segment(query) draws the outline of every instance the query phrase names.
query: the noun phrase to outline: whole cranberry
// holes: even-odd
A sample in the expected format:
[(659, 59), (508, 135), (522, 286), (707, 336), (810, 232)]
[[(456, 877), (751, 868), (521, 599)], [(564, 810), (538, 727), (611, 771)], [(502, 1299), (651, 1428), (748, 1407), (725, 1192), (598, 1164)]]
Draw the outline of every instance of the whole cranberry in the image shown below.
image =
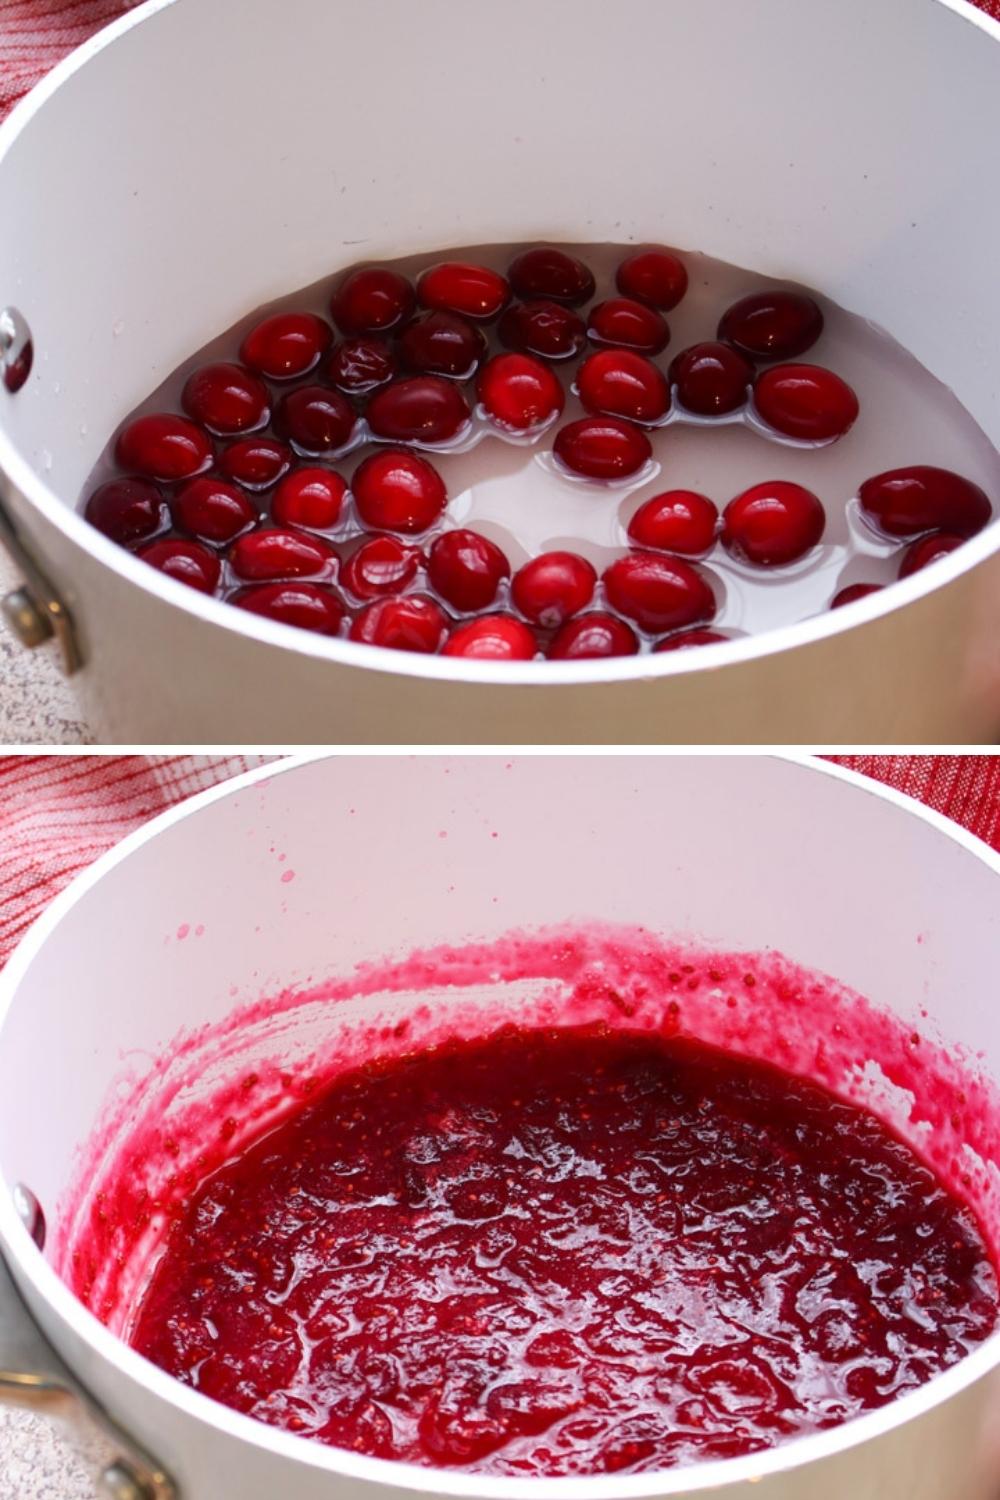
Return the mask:
[(427, 308), (454, 313), (480, 321), (489, 321), (498, 316), (510, 298), (510, 287), (505, 277), (489, 268), (464, 262), (444, 262), (422, 273), (417, 284), (418, 300)]
[(432, 543), (428, 556), (428, 577), (436, 592), (456, 609), (469, 612), (484, 609), (493, 604), (502, 580), (509, 577), (511, 572), (509, 561), (501, 549), (486, 537), (467, 529), (457, 529), (443, 533)]
[(660, 313), (646, 305), (628, 298), (611, 298), (594, 306), (590, 312), (587, 325), (587, 334), (591, 344), (630, 349), (645, 355), (656, 355), (666, 348), (670, 337), (668, 325)]
[(593, 275), (583, 263), (565, 252), (549, 247), (539, 247), (524, 252), (517, 256), (509, 268), (510, 285), (519, 298), (539, 298), (575, 306), (585, 303), (594, 295), (595, 283)]
[(218, 557), (199, 543), (168, 538), (150, 542), (139, 548), (137, 555), (144, 561), (174, 579), (207, 594), (213, 594), (221, 576), (221, 565)]
[(384, 332), (396, 328), (407, 321), (415, 310), (416, 298), (412, 286), (402, 275), (384, 268), (369, 268), (351, 272), (340, 282), (331, 300), (332, 316), (339, 330), (347, 337)]
[(395, 381), (375, 393), (370, 400), (366, 414), (370, 429), (377, 437), (395, 442), (444, 443), (455, 437), (469, 423), (469, 408), (454, 382), (434, 375), (422, 375)]
[(635, 252), (621, 263), (616, 274), (616, 287), (623, 296), (648, 304), (662, 311), (669, 311), (681, 301), (688, 287), (687, 271), (679, 257), (669, 251), (658, 248)]
[(440, 475), (426, 459), (405, 450), (388, 449), (372, 454), (361, 463), (353, 475), (352, 488), (357, 512), (366, 527), (409, 534), (423, 532), (440, 519), (447, 502), (447, 493)]
[(270, 414), (270, 399), (267, 389), (257, 377), (238, 364), (219, 362), (204, 366), (193, 372), (184, 385), (181, 401), (184, 411), (194, 420), (218, 435), (232, 435), (255, 430), (266, 425)]
[(628, 422), (612, 417), (588, 417), (568, 424), (560, 430), (555, 439), (553, 450), (557, 458), (573, 472), (593, 479), (614, 480), (628, 477), (640, 470), (652, 457), (652, 448), (646, 435)]
[(814, 494), (798, 484), (776, 480), (758, 484), (744, 491), (727, 505), (723, 514), (722, 541), (728, 551), (740, 559), (761, 566), (780, 566), (796, 561), (818, 544), (824, 532), (826, 517), (822, 504)]
[(241, 343), (240, 356), (242, 363), (258, 374), (277, 380), (297, 378), (315, 367), (332, 342), (332, 331), (324, 320), (310, 313), (287, 312), (269, 316), (252, 328)]
[(534, 624), (553, 629), (586, 608), (592, 600), (597, 580), (596, 571), (586, 559), (570, 552), (554, 551), (534, 557), (522, 566), (514, 576), (511, 588), (512, 601), (521, 614)]
[(498, 355), (488, 361), (480, 372), (477, 382), (478, 397), (490, 418), (500, 426), (518, 431), (528, 431), (550, 421), (562, 412), (565, 402), (565, 395), (560, 381), (546, 365), (532, 356), (513, 352)]
[(730, 306), (719, 321), (717, 337), (731, 344), (753, 360), (796, 359), (814, 345), (823, 331), (824, 321), (822, 311), (813, 299), (805, 294), (780, 290), (759, 292), (745, 297)]
[(402, 593), (414, 582), (424, 557), (419, 548), (406, 544), (392, 536), (373, 536), (364, 541), (342, 565), (340, 572), (340, 584), (356, 598), (366, 600)]
[(231, 600), (240, 608), (284, 624), (326, 635), (337, 635), (344, 616), (343, 605), (330, 590), (309, 582), (281, 582), (264, 584), (242, 590)]
[(652, 647), (654, 653), (671, 651), (724, 642), (730, 638), (718, 631), (697, 628), (676, 633), (665, 638)]
[(603, 574), (606, 597), (612, 608), (650, 634), (658, 635), (713, 619), (716, 611), (715, 597), (704, 575), (682, 560), (650, 552), (636, 551), (616, 560)]
[(397, 364), (395, 354), (387, 342), (376, 337), (358, 337), (342, 341), (331, 353), (326, 369), (331, 384), (340, 392), (349, 396), (362, 396), (389, 382), (397, 372)]
[(821, 367), (801, 364), (784, 364), (773, 367), (757, 376), (753, 391), (753, 402), (759, 417), (778, 432), (801, 441), (819, 442), (840, 438), (850, 430), (859, 413), (857, 397), (849, 385), (833, 372)]
[(722, 342), (704, 342), (692, 346), (678, 354), (670, 364), (669, 377), (676, 389), (677, 399), (685, 409), (697, 415), (716, 416), (736, 410), (746, 403), (755, 372), (751, 365), (737, 350)]
[(352, 640), (391, 649), (425, 653), (435, 653), (447, 634), (448, 623), (446, 615), (434, 601), (420, 596), (408, 596), (401, 598), (381, 598), (367, 605), (352, 622), (349, 634)]
[(304, 453), (317, 454), (339, 450), (348, 445), (355, 431), (357, 418), (353, 408), (342, 394), (323, 386), (310, 384), (296, 388), (282, 397), (275, 412), (274, 424), (276, 431)]
[(583, 320), (567, 307), (553, 301), (537, 300), (512, 305), (505, 310), (498, 325), (498, 335), (502, 344), (509, 349), (547, 359), (558, 360), (572, 357), (578, 354), (586, 343), (586, 329)]
[(269, 437), (248, 437), (229, 444), (219, 455), (218, 466), (223, 475), (252, 491), (266, 490), (276, 483), (291, 466), (294, 457), (287, 445)]
[(300, 467), (281, 480), (271, 503), (271, 517), (281, 526), (301, 527), (313, 530), (327, 530), (337, 525), (340, 518), (347, 487), (343, 478), (332, 470), (320, 467)]
[(984, 528), (991, 519), (992, 509), (989, 499), (979, 486), (954, 472), (932, 466), (907, 466), (881, 473), (865, 481), (858, 492), (863, 514), (889, 537), (907, 537), (933, 530), (942, 530), (968, 538)]
[(901, 560), (898, 575), (900, 579), (908, 577), (954, 551), (966, 541), (967, 537), (945, 532), (935, 532), (922, 537), (909, 545), (906, 549)]
[(577, 389), (581, 403), (588, 412), (616, 416), (642, 424), (652, 424), (661, 420), (670, 408), (670, 390), (662, 371), (645, 357), (630, 350), (609, 349), (596, 352), (583, 361), (577, 373)]
[(141, 477), (169, 482), (192, 477), (210, 467), (213, 457), (212, 444), (206, 433), (186, 418), (166, 413), (156, 413), (135, 418), (124, 427), (117, 440), (115, 456), (120, 467), (134, 472)]
[(528, 626), (510, 614), (495, 614), (477, 617), (457, 626), (452, 632), (442, 650), (442, 655), (495, 660), (530, 660), (535, 656), (538, 648), (534, 635)]
[(228, 553), (229, 566), (239, 578), (249, 581), (274, 581), (311, 576), (330, 576), (336, 565), (335, 553), (317, 538), (308, 537), (294, 531), (277, 528), (266, 528), (248, 534), (238, 539)]
[(569, 619), (558, 631), (551, 642), (547, 654), (550, 659), (590, 659), (634, 655), (639, 652), (639, 641), (633, 630), (616, 616), (599, 610)]
[(234, 484), (208, 475), (192, 479), (183, 485), (171, 501), (170, 508), (174, 523), (179, 529), (189, 532), (201, 540), (218, 544), (229, 542), (257, 521), (257, 511), (245, 493)]
[(434, 311), (416, 320), (404, 330), (399, 339), (399, 349), (402, 360), (407, 368), (422, 373), (464, 379), (472, 375), (486, 352), (487, 342), (481, 330), (466, 319), (447, 311)]
[(699, 556), (707, 552), (715, 542), (720, 514), (715, 504), (706, 496), (690, 490), (677, 489), (663, 492), (645, 501), (634, 514), (628, 526), (629, 539), (643, 549)]
[(104, 534), (116, 542), (123, 544), (149, 537), (165, 524), (165, 511), (162, 493), (155, 484), (143, 479), (125, 477), (108, 481), (95, 490), (87, 500), (84, 513), (87, 520)]
[(882, 590), (883, 585), (872, 583), (858, 583), (846, 586), (836, 593), (830, 603), (830, 609), (838, 608)]

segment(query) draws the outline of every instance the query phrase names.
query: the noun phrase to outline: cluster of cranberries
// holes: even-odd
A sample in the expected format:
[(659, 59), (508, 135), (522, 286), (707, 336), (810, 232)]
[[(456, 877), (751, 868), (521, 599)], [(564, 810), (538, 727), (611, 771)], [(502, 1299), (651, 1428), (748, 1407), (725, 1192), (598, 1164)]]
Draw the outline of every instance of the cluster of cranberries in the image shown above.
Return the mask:
[[(114, 457), (120, 473), (89, 495), (85, 515), (100, 530), (174, 578), (279, 622), (383, 647), (494, 659), (583, 658), (677, 649), (727, 638), (709, 627), (718, 605), (707, 575), (697, 566), (718, 540), (735, 559), (764, 569), (792, 564), (818, 545), (827, 519), (820, 499), (799, 484), (778, 480), (753, 485), (719, 512), (712, 499), (677, 488), (645, 500), (629, 523), (629, 550), (599, 576), (587, 559), (565, 550), (536, 555), (514, 574), (502, 549), (474, 530), (441, 528), (449, 501), (444, 482), (426, 453), (463, 446), (478, 425), (512, 441), (531, 441), (560, 420), (567, 394), (555, 366), (576, 360), (574, 389), (587, 415), (556, 429), (551, 451), (561, 473), (597, 485), (640, 480), (653, 455), (647, 430), (671, 422), (736, 414), (784, 441), (823, 445), (845, 435), (859, 414), (855, 392), (831, 370), (799, 361), (823, 332), (823, 312), (809, 296), (784, 290), (745, 296), (723, 313), (715, 340), (694, 344), (663, 368), (655, 362), (670, 340), (665, 316), (685, 295), (688, 274), (676, 254), (657, 248), (628, 255), (616, 270), (617, 295), (593, 304), (596, 280), (583, 263), (561, 250), (535, 247), (515, 257), (506, 276), (483, 266), (449, 260), (424, 271), (415, 284), (387, 267), (353, 270), (340, 280), (330, 300), (332, 323), (310, 312), (279, 312), (256, 324), (241, 342), (238, 362), (215, 362), (194, 370), (182, 389), (182, 414), (155, 411), (130, 419), (118, 436)], [(991, 505), (977, 485), (945, 470), (914, 466), (874, 477), (859, 490), (862, 512), (884, 537), (917, 538), (904, 554), (901, 577), (926, 565), (987, 524)], [(367, 449), (348, 479), (331, 465), (364, 445)], [(836, 595), (835, 606), (879, 587), (862, 583)]]

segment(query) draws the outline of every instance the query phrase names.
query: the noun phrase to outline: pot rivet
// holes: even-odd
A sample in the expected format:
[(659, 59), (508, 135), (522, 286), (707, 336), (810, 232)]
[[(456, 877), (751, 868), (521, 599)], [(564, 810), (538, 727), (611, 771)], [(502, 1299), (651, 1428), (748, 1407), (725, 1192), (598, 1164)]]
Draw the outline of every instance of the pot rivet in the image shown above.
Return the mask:
[(16, 1213), (39, 1249), (43, 1250), (46, 1236), (45, 1216), (39, 1202), (32, 1191), (19, 1182), (13, 1186), (12, 1195)]
[(17, 638), (26, 647), (33, 648), (47, 641), (53, 634), (52, 624), (44, 612), (40, 610), (29, 590), (24, 586), (9, 593), (0, 600), (0, 609)]
[(154, 1500), (154, 1493), (138, 1476), (129, 1464), (124, 1460), (117, 1460), (105, 1468), (100, 1476), (104, 1493), (112, 1500)]
[(33, 360), (33, 344), (30, 330), (24, 317), (13, 306), (0, 310), (0, 370), (5, 388), (12, 394), (20, 390), (30, 376)]

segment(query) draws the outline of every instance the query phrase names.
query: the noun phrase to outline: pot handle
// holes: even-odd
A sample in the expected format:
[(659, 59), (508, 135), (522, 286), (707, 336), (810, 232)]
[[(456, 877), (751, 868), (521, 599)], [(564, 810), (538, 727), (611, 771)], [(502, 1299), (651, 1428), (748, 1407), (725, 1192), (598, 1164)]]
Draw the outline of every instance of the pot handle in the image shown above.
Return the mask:
[(104, 1409), (83, 1389), (34, 1321), (16, 1288), (4, 1260), (0, 1255), (0, 1403), (26, 1408), (64, 1420), (77, 1432), (92, 1436), (95, 1426), (113, 1446), (115, 1455), (100, 1471), (97, 1477), (98, 1493), (110, 1500), (181, 1500), (175, 1485), (158, 1463), (122, 1431)]
[(73, 619), (59, 592), (50, 580), (44, 568), (37, 560), (6, 507), (0, 482), (0, 541), (25, 578), (25, 584), (0, 599), (0, 610), (17, 639), (26, 647), (33, 648), (54, 637), (58, 643), (63, 673), (67, 676), (73, 675), (83, 663)]

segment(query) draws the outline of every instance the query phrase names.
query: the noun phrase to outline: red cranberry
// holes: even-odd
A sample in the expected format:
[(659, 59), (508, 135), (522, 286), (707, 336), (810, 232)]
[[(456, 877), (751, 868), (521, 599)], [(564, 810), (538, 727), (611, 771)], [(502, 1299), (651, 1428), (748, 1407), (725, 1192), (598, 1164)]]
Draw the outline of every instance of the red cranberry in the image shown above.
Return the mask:
[(352, 489), (358, 514), (366, 527), (410, 534), (424, 531), (434, 524), (443, 513), (447, 502), (447, 493), (441, 477), (428, 461), (416, 454), (396, 449), (389, 449), (372, 454), (361, 463), (353, 476)]
[(391, 649), (427, 653), (435, 653), (446, 636), (448, 624), (447, 617), (434, 601), (420, 596), (410, 596), (402, 598), (382, 598), (368, 605), (354, 618), (349, 634), (352, 640)]
[(650, 634), (661, 634), (712, 619), (716, 611), (716, 601), (706, 578), (691, 565), (682, 560), (640, 550), (618, 559), (605, 571), (603, 578), (607, 600), (612, 608)]
[(330, 573), (335, 557), (330, 548), (317, 539), (289, 530), (269, 528), (253, 532), (238, 539), (228, 553), (229, 565), (239, 578), (250, 581), (273, 581)]
[(562, 251), (552, 248), (540, 247), (524, 252), (515, 258), (509, 269), (509, 279), (514, 292), (521, 298), (539, 298), (575, 306), (585, 303), (594, 295), (595, 283), (593, 275), (582, 262)]
[(428, 576), (436, 592), (459, 611), (475, 611), (484, 609), (493, 603), (502, 580), (510, 576), (510, 565), (503, 551), (486, 537), (467, 529), (457, 529), (443, 533), (433, 542), (428, 555)]
[(481, 370), (477, 383), (477, 393), (489, 416), (500, 426), (519, 431), (526, 431), (539, 426), (560, 414), (565, 404), (565, 396), (561, 383), (548, 367), (532, 356), (518, 353), (505, 353), (493, 357)]
[(612, 298), (595, 305), (590, 312), (587, 327), (588, 338), (592, 344), (627, 348), (646, 355), (654, 355), (663, 351), (669, 341), (669, 328), (661, 314), (646, 305), (627, 298)]
[(422, 373), (465, 379), (472, 375), (486, 352), (487, 342), (481, 330), (462, 317), (447, 311), (436, 311), (428, 314), (409, 325), (399, 338), (399, 350), (403, 362), (409, 369)]
[(521, 567), (512, 580), (511, 597), (516, 607), (528, 620), (545, 628), (556, 628), (591, 604), (597, 580), (596, 571), (586, 559), (570, 552), (554, 551), (534, 557)]
[(173, 499), (170, 506), (173, 521), (178, 528), (191, 533), (202, 540), (214, 543), (227, 543), (257, 521), (257, 511), (245, 494), (235, 485), (214, 477), (202, 476), (186, 482)]
[(140, 548), (137, 555), (161, 572), (206, 594), (213, 594), (219, 582), (221, 568), (219, 558), (199, 543), (173, 539), (163, 539), (148, 543)]
[(616, 287), (623, 296), (648, 304), (662, 311), (669, 311), (681, 301), (688, 287), (688, 274), (681, 260), (671, 252), (659, 248), (633, 253), (621, 263), (616, 274)]
[(653, 652), (658, 653), (724, 642), (730, 638), (720, 632), (709, 629), (696, 629), (683, 631), (665, 638), (654, 645)]
[(396, 373), (397, 365), (395, 355), (387, 342), (374, 337), (359, 337), (343, 341), (333, 350), (327, 365), (327, 375), (334, 387), (348, 396), (362, 396), (391, 380)]
[(645, 357), (630, 350), (603, 350), (589, 356), (581, 365), (577, 374), (577, 388), (582, 405), (588, 412), (622, 417), (642, 424), (657, 423), (670, 408), (670, 391), (663, 373)]
[(428, 308), (459, 314), (467, 318), (488, 321), (498, 316), (510, 298), (510, 289), (505, 277), (486, 267), (460, 262), (445, 262), (424, 272), (418, 280), (417, 292), (420, 302)]
[(705, 553), (714, 545), (719, 519), (718, 509), (710, 499), (694, 491), (678, 489), (664, 492), (651, 498), (642, 504), (633, 516), (628, 527), (628, 537), (643, 549), (697, 556)]
[(424, 557), (419, 548), (409, 546), (392, 536), (374, 536), (363, 542), (342, 565), (340, 572), (340, 582), (354, 597), (365, 600), (401, 593), (413, 583)]
[(120, 468), (133, 471), (145, 478), (174, 481), (191, 477), (209, 467), (213, 457), (212, 443), (202, 429), (183, 417), (165, 413), (157, 413), (138, 417), (127, 424), (118, 437), (115, 456)]
[(799, 364), (777, 365), (757, 376), (752, 399), (759, 417), (778, 432), (802, 441), (825, 441), (842, 437), (851, 428), (860, 411), (855, 393), (839, 376), (822, 367)]
[(454, 382), (434, 375), (423, 375), (396, 381), (376, 392), (369, 402), (366, 415), (370, 429), (377, 437), (397, 442), (443, 443), (456, 436), (469, 421), (469, 408)]
[(244, 339), (240, 349), (240, 360), (256, 373), (272, 379), (289, 379), (299, 377), (314, 368), (331, 344), (333, 335), (328, 325), (320, 318), (310, 313), (287, 312), (269, 316), (253, 328)]
[(872, 583), (859, 583), (843, 587), (833, 598), (830, 604), (831, 609), (838, 608), (882, 590), (883, 585)]
[(265, 425), (270, 415), (270, 397), (263, 383), (241, 366), (233, 363), (214, 363), (200, 368), (189, 377), (183, 389), (181, 403), (186, 413), (211, 431), (221, 435), (232, 435), (257, 429)]
[(920, 538), (907, 547), (901, 560), (898, 575), (900, 579), (906, 578), (952, 552), (966, 541), (966, 537), (944, 532), (935, 532)]
[(745, 404), (754, 379), (754, 368), (738, 351), (721, 342), (704, 342), (690, 347), (674, 357), (669, 369), (670, 380), (677, 388), (677, 398), (684, 408), (698, 415), (714, 416), (734, 411)]
[(132, 478), (122, 478), (108, 481), (93, 492), (87, 501), (84, 513), (88, 521), (112, 540), (122, 544), (148, 537), (160, 528), (165, 519), (162, 494), (156, 486), (144, 479)]
[(318, 467), (301, 467), (285, 477), (278, 486), (271, 504), (271, 517), (282, 526), (293, 526), (316, 530), (327, 530), (335, 526), (340, 518), (347, 486), (343, 478), (329, 469)]
[(498, 337), (505, 347), (544, 358), (557, 360), (572, 357), (579, 353), (586, 341), (586, 329), (582, 319), (570, 309), (555, 302), (539, 300), (520, 304), (514, 304), (505, 311), (498, 324)]
[(865, 515), (884, 533), (893, 537), (906, 537), (932, 530), (943, 530), (966, 537), (973, 535), (986, 526), (992, 515), (990, 500), (979, 486), (954, 472), (931, 466), (908, 466), (884, 472), (864, 482), (859, 491), (860, 504)]
[(348, 444), (354, 432), (357, 419), (354, 410), (342, 394), (320, 385), (305, 385), (287, 393), (278, 404), (274, 422), (276, 430), (300, 449), (311, 454), (340, 450)]
[(329, 590), (309, 582), (283, 582), (265, 584), (243, 590), (231, 601), (245, 610), (285, 624), (327, 635), (336, 635), (344, 616), (344, 610), (339, 600)]
[(652, 457), (652, 448), (645, 434), (627, 422), (613, 417), (589, 417), (570, 423), (561, 429), (555, 439), (553, 451), (559, 460), (574, 472), (593, 479), (612, 480), (628, 477), (640, 470)]
[(818, 544), (824, 532), (826, 516), (822, 504), (815, 495), (798, 484), (777, 480), (756, 485), (743, 492), (728, 504), (723, 514), (722, 542), (728, 551), (742, 560), (762, 566), (778, 566), (796, 561)]
[(561, 627), (551, 642), (547, 653), (550, 659), (589, 659), (633, 655), (639, 651), (639, 641), (632, 629), (617, 617), (605, 612), (595, 611), (569, 620)]
[(443, 647), (442, 655), (495, 660), (531, 660), (537, 652), (537, 643), (531, 630), (519, 620), (509, 614), (481, 616), (457, 626)]
[(779, 290), (762, 292), (744, 297), (732, 305), (723, 315), (718, 325), (717, 336), (753, 359), (793, 359), (799, 357), (815, 344), (823, 331), (824, 321), (822, 311), (812, 298), (804, 294)]
[(409, 319), (415, 307), (415, 294), (409, 282), (396, 272), (381, 268), (372, 268), (353, 271), (341, 281), (331, 301), (331, 311), (338, 328), (346, 336), (384, 332), (397, 327)]

